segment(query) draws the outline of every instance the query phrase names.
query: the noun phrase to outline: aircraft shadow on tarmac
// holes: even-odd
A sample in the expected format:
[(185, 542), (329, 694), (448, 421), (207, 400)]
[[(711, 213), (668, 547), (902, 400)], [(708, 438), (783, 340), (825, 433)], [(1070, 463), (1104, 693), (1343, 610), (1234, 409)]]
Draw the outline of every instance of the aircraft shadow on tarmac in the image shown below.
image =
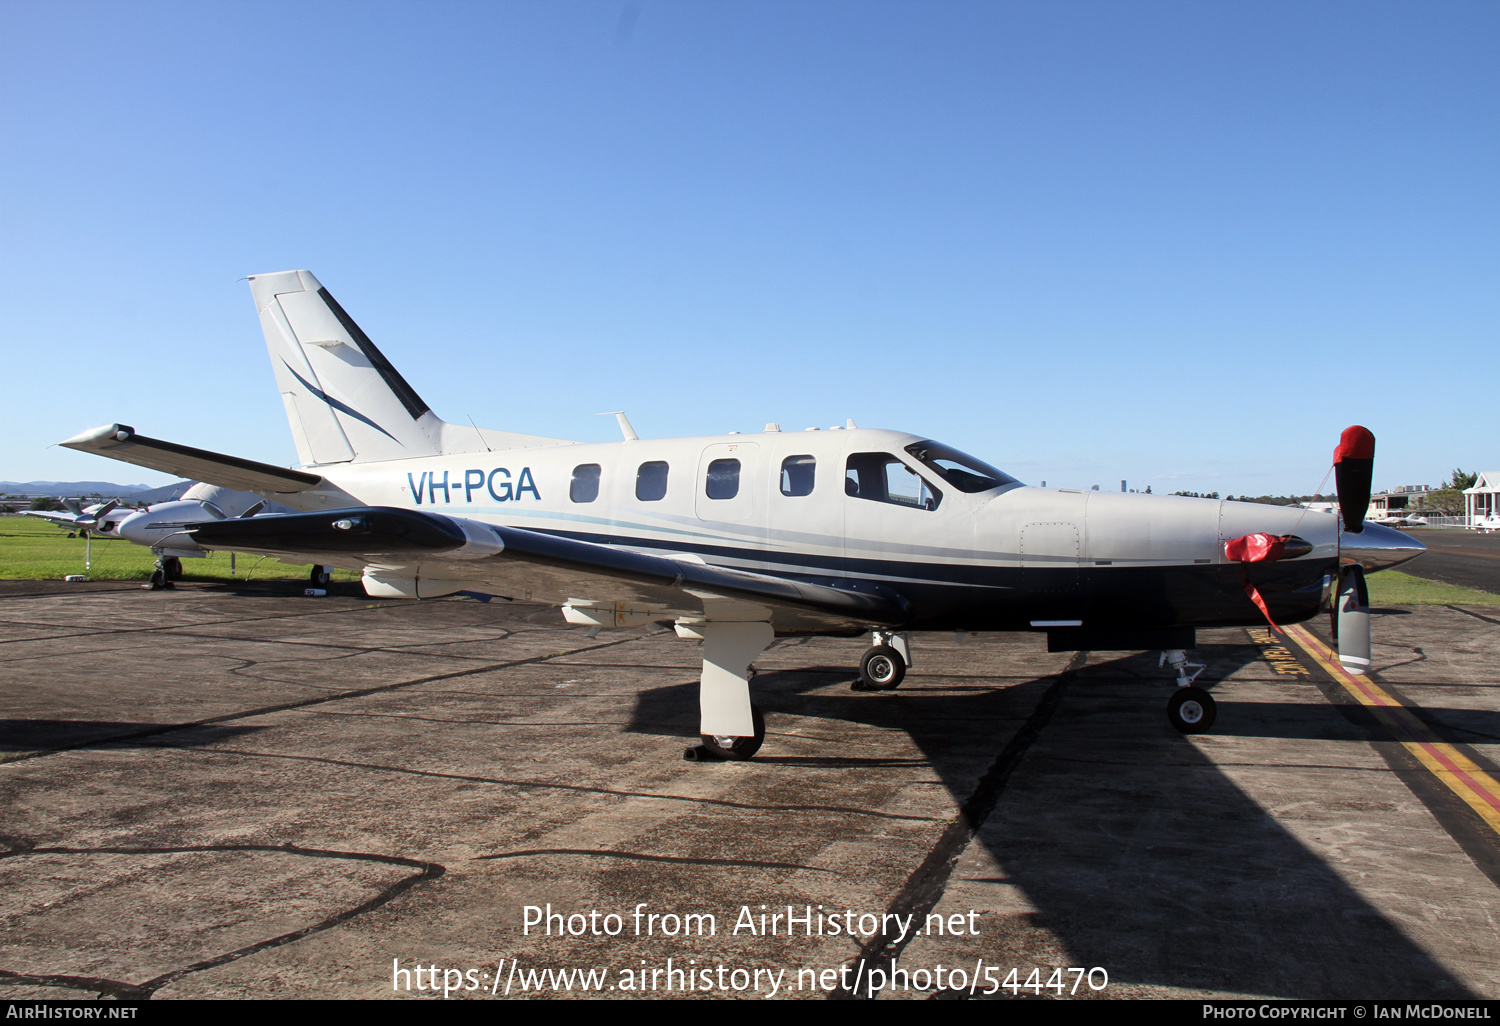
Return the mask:
[[(923, 695), (921, 677), (910, 677), (900, 691), (871, 694), (828, 691), (829, 678), (850, 680), (850, 669), (825, 667), (760, 674), (752, 685), (774, 748), (778, 712), (906, 730), (960, 805), (1051, 685), (1063, 688), (1061, 700), (975, 840), (986, 845), (1007, 877), (972, 884), (1019, 888), (1037, 911), (991, 928), (1019, 933), (1042, 926), (1057, 936), (1077, 966), (1104, 966), (1116, 981), (1300, 998), (1459, 998), (1467, 989), (1237, 785), (1190, 740), (1169, 726), (1163, 710), (1171, 688), (1151, 654), (1128, 655), (1058, 677), (985, 685), (983, 678), (937, 683), (942, 694)], [(1359, 742), (1368, 735), (1329, 706), (1221, 703), (1216, 735)], [(631, 732), (691, 736), (698, 718), (696, 681), (650, 690), (639, 697)], [(1254, 646), (1219, 645), (1196, 650), (1211, 666), (1198, 683), (1209, 687), (1259, 657)], [(770, 751), (755, 762), (771, 766), (879, 765), (879, 760), (777, 757)], [(1329, 802), (1332, 820), (1354, 826), (1375, 804)], [(1278, 751), (1277, 759), (1315, 773), (1322, 754)]]
[(259, 726), (200, 725), (192, 726), (142, 722), (30, 719), (0, 719), (0, 754), (43, 751), (85, 746), (94, 747), (117, 746), (146, 747), (200, 747), (266, 729)]

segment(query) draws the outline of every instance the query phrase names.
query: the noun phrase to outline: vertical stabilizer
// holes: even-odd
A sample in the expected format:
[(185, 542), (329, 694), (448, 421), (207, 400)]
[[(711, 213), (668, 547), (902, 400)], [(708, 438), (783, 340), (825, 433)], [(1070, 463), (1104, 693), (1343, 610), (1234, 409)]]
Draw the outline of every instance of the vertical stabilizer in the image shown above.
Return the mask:
[(303, 465), (389, 460), (441, 453), (444, 426), (381, 352), (310, 272), (304, 270), (255, 275), (249, 279), (278, 385)]
[(276, 378), (301, 463), (306, 466), (379, 461), (437, 455), (568, 444), (565, 440), (449, 424), (437, 417), (363, 331), (308, 270), (295, 270), (250, 276), (249, 280)]

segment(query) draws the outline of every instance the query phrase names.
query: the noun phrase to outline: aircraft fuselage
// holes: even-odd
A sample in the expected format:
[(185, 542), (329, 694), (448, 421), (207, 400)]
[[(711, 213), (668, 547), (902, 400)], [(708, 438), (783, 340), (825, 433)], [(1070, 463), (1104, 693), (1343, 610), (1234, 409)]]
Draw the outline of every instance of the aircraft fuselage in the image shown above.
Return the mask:
[[(278, 498), (307, 512), (357, 506), (387, 506), (439, 513), (662, 555), (687, 555), (711, 564), (806, 580), (861, 579), (887, 584), (911, 601), (911, 629), (1026, 630), (1070, 626), (1113, 631), (1258, 624), (1265, 619), (1242, 590), (1246, 579), (1255, 584), (1279, 623), (1306, 620), (1325, 605), (1338, 563), (1337, 517), (1294, 508), (1193, 498), (1030, 487), (1014, 482), (972, 493), (960, 489), (907, 452), (922, 436), (878, 429), (829, 430), (560, 445), (318, 467), (328, 486)], [(1245, 564), (1225, 560), (1223, 541), (1256, 531), (1297, 535), (1313, 546), (1307, 555), (1271, 563)]]

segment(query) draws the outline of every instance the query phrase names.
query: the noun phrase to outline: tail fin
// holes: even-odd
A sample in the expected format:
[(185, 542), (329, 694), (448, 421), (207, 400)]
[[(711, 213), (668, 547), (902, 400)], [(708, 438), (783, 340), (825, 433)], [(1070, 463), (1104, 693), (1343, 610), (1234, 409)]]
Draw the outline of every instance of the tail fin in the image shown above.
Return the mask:
[(249, 281), (301, 464), (311, 466), (348, 462), (368, 462), (533, 445), (557, 444), (562, 441), (449, 425), (436, 416), (363, 331), (309, 271), (297, 270), (251, 276)]

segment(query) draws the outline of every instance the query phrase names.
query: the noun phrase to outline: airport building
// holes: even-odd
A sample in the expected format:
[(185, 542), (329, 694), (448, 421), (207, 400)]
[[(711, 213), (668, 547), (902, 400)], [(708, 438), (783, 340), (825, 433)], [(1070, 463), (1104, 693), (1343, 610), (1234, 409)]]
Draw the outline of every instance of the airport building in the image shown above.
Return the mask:
[(1366, 518), (1375, 518), (1394, 514), (1420, 502), (1434, 489), (1427, 485), (1403, 485), (1385, 492), (1372, 494)]
[(1473, 487), (1464, 490), (1466, 519), (1469, 525), (1473, 525), (1480, 519), (1500, 513), (1500, 471), (1480, 472)]

